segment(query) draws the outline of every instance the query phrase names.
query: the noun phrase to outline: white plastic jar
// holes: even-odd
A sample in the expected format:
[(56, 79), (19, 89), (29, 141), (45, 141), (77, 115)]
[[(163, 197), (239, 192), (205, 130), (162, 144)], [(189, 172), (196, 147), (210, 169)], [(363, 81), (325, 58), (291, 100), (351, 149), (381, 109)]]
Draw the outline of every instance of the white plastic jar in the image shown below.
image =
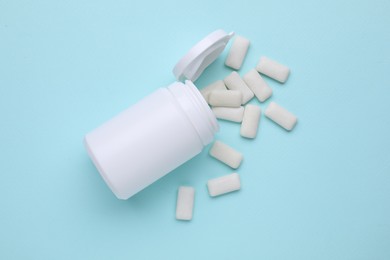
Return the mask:
[(221, 30), (217, 30), (206, 37), (193, 47), (176, 65), (173, 71), (178, 80), (188, 79), (183, 83), (178, 81), (165, 88), (160, 88), (134, 105), (86, 135), (84, 141), (88, 153), (96, 167), (107, 184), (116, 196), (120, 199), (127, 199), (201, 152), (204, 147), (211, 142), (219, 128), (217, 121), (212, 111), (199, 91), (192, 82), (198, 78), (207, 66), (211, 64), (225, 48), (233, 33), (228, 34)]
[(107, 184), (119, 199), (126, 199), (130, 197), (201, 152), (203, 148), (213, 140), (215, 134), (218, 130), (218, 123), (213, 113), (199, 91), (188, 79), (184, 84), (180, 82), (176, 82), (167, 87), (159, 89), (88, 134), (85, 138), (85, 144), (92, 160)]

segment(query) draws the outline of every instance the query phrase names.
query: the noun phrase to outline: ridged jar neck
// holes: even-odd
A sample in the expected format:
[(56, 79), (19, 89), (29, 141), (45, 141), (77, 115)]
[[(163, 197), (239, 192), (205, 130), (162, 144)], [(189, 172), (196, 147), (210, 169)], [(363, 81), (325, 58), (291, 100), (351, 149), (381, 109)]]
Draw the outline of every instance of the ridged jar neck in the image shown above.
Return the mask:
[(219, 130), (219, 126), (216, 118), (212, 111), (199, 91), (191, 81), (187, 80), (185, 84), (180, 82), (176, 82), (170, 85), (168, 89), (178, 102), (180, 106), (194, 127), (200, 138), (204, 146), (208, 145), (214, 138), (215, 133)]

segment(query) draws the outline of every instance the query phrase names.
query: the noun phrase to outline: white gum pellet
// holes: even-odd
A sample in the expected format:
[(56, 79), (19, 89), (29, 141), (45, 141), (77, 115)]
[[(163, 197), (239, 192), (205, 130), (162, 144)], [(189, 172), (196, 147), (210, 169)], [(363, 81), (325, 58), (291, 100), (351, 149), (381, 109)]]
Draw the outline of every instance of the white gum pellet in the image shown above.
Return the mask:
[(259, 123), (260, 122), (261, 108), (258, 106), (249, 104), (245, 106), (245, 109), (242, 122), (241, 124), (240, 135), (246, 138), (255, 138), (257, 134)]
[(281, 64), (266, 57), (261, 57), (256, 67), (256, 70), (261, 73), (282, 83), (284, 83), (287, 79), (289, 75), (290, 71), (290, 69), (284, 65)]
[(239, 123), (242, 122), (244, 111), (244, 107), (241, 106), (237, 108), (225, 107), (213, 107), (212, 110), (217, 118), (220, 119), (235, 122)]
[(254, 94), (237, 72), (234, 71), (224, 79), (224, 82), (227, 88), (231, 90), (238, 90), (242, 92), (243, 97), (242, 104), (245, 104), (254, 97)]
[(284, 108), (272, 101), (265, 111), (265, 115), (270, 119), (281, 126), (282, 127), (289, 131), (293, 129), (297, 122), (297, 117), (293, 114)]
[(192, 187), (184, 186), (180, 186), (178, 190), (176, 209), (176, 219), (181, 220), (191, 220), (193, 215), (193, 209), (194, 201), (195, 189)]
[(226, 175), (218, 178), (212, 179), (207, 182), (208, 192), (209, 190), (209, 195), (213, 197), (228, 193), (234, 191), (239, 190), (241, 187), (240, 178), (238, 174), (237, 173), (233, 173), (233, 174)]
[(247, 39), (243, 37), (239, 36), (237, 36), (234, 41), (230, 49), (229, 53), (225, 62), (225, 65), (233, 69), (238, 70), (240, 69), (243, 62), (247, 53), (250, 43), (251, 42)]
[(209, 95), (212, 91), (217, 90), (227, 90), (227, 89), (223, 81), (224, 80), (219, 80), (205, 87), (200, 90), (201, 93), (207, 102), (208, 102), (209, 98)]
[(253, 69), (246, 73), (243, 77), (243, 79), (248, 87), (249, 87), (260, 102), (263, 102), (269, 98), (272, 94), (272, 90), (265, 81), (255, 69)]
[(213, 90), (209, 95), (209, 103), (211, 106), (232, 107), (240, 107), (242, 102), (242, 92), (237, 90)]
[(243, 159), (243, 158), (242, 154), (235, 150), (231, 147), (219, 141), (215, 141), (209, 152), (209, 154), (213, 157), (229, 166), (234, 169), (237, 169), (240, 165)]

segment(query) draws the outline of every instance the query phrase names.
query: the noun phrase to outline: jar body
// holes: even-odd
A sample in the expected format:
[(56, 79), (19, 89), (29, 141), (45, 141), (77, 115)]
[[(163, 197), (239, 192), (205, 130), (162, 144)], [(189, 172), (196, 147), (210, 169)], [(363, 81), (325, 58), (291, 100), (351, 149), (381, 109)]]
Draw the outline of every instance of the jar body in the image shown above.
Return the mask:
[[(191, 114), (185, 111), (178, 100), (169, 88), (160, 88), (154, 92), (85, 136), (85, 144), (89, 154), (95, 165), (107, 184), (119, 199), (127, 199), (201, 152), (205, 144), (191, 119)], [(182, 83), (173, 84), (181, 84), (183, 88), (188, 87)], [(187, 98), (181, 94), (180, 98)]]

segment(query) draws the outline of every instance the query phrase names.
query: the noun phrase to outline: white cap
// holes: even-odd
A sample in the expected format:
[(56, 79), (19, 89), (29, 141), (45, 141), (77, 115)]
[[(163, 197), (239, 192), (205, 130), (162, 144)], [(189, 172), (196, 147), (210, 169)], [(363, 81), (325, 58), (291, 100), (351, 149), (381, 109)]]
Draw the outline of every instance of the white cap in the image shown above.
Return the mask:
[(173, 74), (175, 75), (176, 79), (180, 81), (187, 80), (195, 81), (202, 73), (206, 67), (207, 67), (213, 62), (214, 62), (224, 49), (227, 44), (234, 34), (233, 32), (229, 33), (229, 34), (222, 30), (216, 30), (207, 36), (199, 42), (193, 47), (190, 50), (175, 66), (173, 70)]

